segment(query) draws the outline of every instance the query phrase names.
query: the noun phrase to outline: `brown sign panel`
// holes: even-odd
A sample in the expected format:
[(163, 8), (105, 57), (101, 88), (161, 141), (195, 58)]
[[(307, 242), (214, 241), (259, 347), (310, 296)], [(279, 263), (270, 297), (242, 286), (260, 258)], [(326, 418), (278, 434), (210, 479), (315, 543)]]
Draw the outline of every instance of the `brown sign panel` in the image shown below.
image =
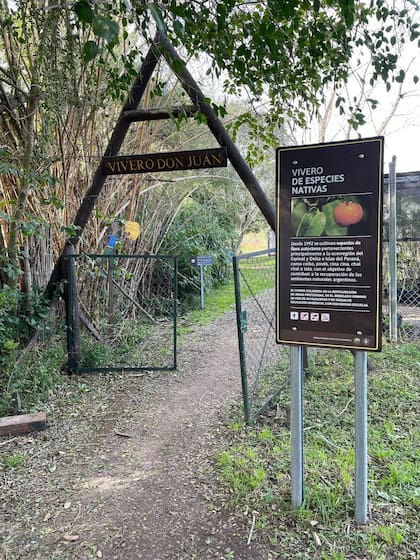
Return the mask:
[(147, 173), (171, 171), (186, 171), (192, 169), (201, 169), (227, 166), (227, 152), (225, 147), (220, 148), (189, 151), (158, 153), (154, 154), (128, 155), (104, 158), (103, 168), (106, 175), (114, 175), (138, 173)]
[(278, 148), (277, 153), (277, 307), (276, 326), (277, 342), (377, 351), (381, 350), (381, 249), (382, 225), (383, 137), (296, 147)]

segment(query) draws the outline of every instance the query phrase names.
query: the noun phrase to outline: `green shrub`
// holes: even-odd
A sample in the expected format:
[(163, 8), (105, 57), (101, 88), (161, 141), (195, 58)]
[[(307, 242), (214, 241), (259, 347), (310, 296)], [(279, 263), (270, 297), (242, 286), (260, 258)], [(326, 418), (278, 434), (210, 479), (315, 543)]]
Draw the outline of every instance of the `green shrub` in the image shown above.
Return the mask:
[(187, 200), (171, 227), (164, 236), (160, 252), (178, 256), (179, 275), (178, 280), (178, 295), (182, 306), (187, 308), (196, 305), (200, 297), (200, 267), (191, 264), (191, 257), (199, 255), (210, 255), (214, 258), (213, 265), (205, 267), (205, 285), (208, 289), (226, 284), (231, 278), (232, 267), (229, 255), (231, 250), (237, 243), (239, 235), (235, 227), (235, 217), (222, 201), (214, 201), (209, 205), (204, 192), (198, 196)]

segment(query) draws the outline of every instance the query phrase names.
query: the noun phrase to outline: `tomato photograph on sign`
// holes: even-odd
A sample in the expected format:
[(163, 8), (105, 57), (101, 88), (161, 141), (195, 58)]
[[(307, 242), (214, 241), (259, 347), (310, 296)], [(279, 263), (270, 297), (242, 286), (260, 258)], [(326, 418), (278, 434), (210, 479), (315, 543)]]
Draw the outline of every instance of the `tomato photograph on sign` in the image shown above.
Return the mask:
[(276, 324), (277, 342), (349, 348), (377, 351), (381, 350), (381, 273), (383, 137), (303, 146), (277, 148), (277, 263)]

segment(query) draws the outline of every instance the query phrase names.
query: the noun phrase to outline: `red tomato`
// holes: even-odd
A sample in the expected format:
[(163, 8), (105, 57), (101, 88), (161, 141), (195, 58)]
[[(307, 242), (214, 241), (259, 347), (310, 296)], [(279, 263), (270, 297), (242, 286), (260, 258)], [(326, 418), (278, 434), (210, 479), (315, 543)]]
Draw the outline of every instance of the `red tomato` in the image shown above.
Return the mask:
[(361, 205), (357, 202), (353, 201), (343, 201), (338, 204), (334, 209), (333, 215), (335, 221), (338, 225), (343, 227), (356, 224), (362, 220), (363, 214), (363, 209)]

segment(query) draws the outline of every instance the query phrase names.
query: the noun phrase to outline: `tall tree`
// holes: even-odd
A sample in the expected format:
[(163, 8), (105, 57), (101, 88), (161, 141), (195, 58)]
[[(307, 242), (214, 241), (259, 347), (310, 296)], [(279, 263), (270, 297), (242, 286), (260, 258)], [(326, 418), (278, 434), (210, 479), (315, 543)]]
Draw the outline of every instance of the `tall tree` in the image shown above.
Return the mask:
[[(372, 81), (382, 80), (389, 85), (393, 80), (402, 78), (405, 70), (400, 65), (393, 46), (403, 41), (419, 43), (419, 23), (420, 5), (414, 0), (402, 0), (395, 2), (384, 0), (372, 0), (368, 3), (361, 0), (259, 0), (207, 0), (196, 2), (185, 0), (149, 3), (134, 1), (128, 10), (126, 3), (109, 5), (80, 0), (74, 7), (81, 21), (95, 30), (96, 17), (116, 18), (123, 11), (125, 23), (130, 20), (136, 24), (140, 34), (147, 34), (151, 17), (159, 28), (178, 46), (184, 46), (189, 57), (205, 52), (209, 56), (208, 72), (223, 81), (224, 91), (237, 93), (245, 88), (253, 100), (268, 99), (270, 108), (267, 124), (282, 121), (287, 117), (303, 123), (306, 110), (319, 101), (319, 93), (326, 84), (343, 84), (351, 72), (350, 61), (362, 44), (370, 54), (374, 70), (371, 76)], [(100, 44), (96, 42), (92, 53), (100, 50)]]
[[(153, 2), (135, 1), (100, 2), (80, 0), (72, 4), (66, 1), (0, 0), (1, 33), (0, 44), (0, 125), (4, 223), (0, 240), (3, 257), (3, 272), (10, 284), (16, 281), (13, 271), (33, 214), (39, 220), (43, 209), (49, 222), (71, 228), (74, 203), (85, 189), (95, 167), (95, 161), (112, 126), (114, 109), (105, 100), (119, 104), (137, 71), (142, 42), (150, 40), (156, 26), (168, 34), (179, 48), (184, 47), (186, 56), (208, 54), (208, 74), (220, 79), (227, 93), (247, 92), (252, 106), (258, 101), (266, 102), (265, 122), (255, 121), (258, 135), (274, 130), (287, 119), (303, 122), (308, 109), (319, 101), (318, 92), (327, 84), (343, 84), (349, 73), (349, 62), (356, 49), (363, 43), (372, 54), (374, 70), (372, 81), (383, 80), (387, 83), (402, 77), (398, 59), (389, 47), (402, 37), (418, 43), (419, 27), (415, 19), (420, 9), (416, 1), (402, 0), (400, 9), (385, 0), (372, 0), (368, 6), (364, 1), (342, 0), (265, 0), (257, 1), (221, 0)], [(165, 81), (156, 84), (156, 91), (165, 89)], [(244, 120), (252, 127), (254, 121), (248, 117)], [(54, 184), (51, 175), (61, 181)], [(225, 108), (214, 108), (222, 114)], [(131, 33), (134, 25), (138, 34)]]

